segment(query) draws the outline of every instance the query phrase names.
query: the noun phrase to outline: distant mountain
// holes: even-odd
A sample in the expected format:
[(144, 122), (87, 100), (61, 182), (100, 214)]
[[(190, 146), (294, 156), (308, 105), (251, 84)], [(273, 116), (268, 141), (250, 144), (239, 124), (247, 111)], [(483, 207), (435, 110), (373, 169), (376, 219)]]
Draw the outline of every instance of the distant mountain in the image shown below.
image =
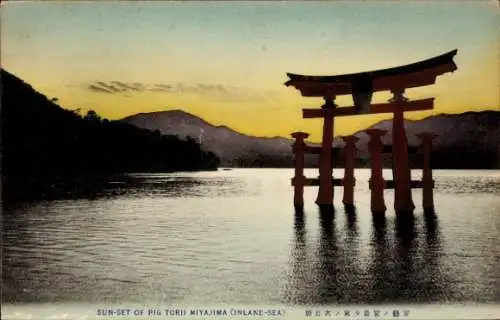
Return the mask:
[[(444, 146), (453, 145), (457, 143), (479, 138), (492, 142), (500, 139), (499, 123), (500, 119), (500, 111), (483, 111), (479, 112), (469, 112), (458, 114), (443, 114), (432, 116), (419, 120), (405, 120), (405, 126), (409, 145), (417, 145), (421, 142), (415, 135), (425, 131), (434, 132), (437, 136), (434, 141), (435, 145)], [(392, 139), (392, 120), (384, 120), (370, 127), (388, 131), (383, 138), (384, 143), (390, 144)], [(355, 135), (361, 139), (357, 144), (365, 146), (368, 141), (368, 137), (362, 130)]]
[[(435, 133), (437, 136), (433, 142), (433, 166), (441, 168), (500, 168), (500, 111), (483, 111), (479, 112), (467, 112), (459, 114), (443, 114), (432, 116), (419, 120), (405, 120), (405, 127), (409, 145), (417, 146), (421, 143), (415, 134), (427, 131)], [(384, 120), (370, 127), (388, 131), (382, 140), (386, 144), (391, 144), (392, 138), (392, 120)], [(357, 142), (361, 153), (367, 154), (366, 146), (369, 139), (365, 133), (359, 132), (355, 134), (361, 140)]]
[[(240, 166), (253, 166), (288, 167), (293, 166), (293, 157), (291, 146), (294, 140), (280, 137), (271, 138), (246, 135), (224, 126), (215, 126), (196, 116), (180, 110), (138, 114), (122, 119), (122, 121), (151, 130), (158, 130), (164, 134), (173, 134), (184, 138), (189, 136), (199, 141), (204, 149), (212, 151), (221, 158), (221, 165)], [(500, 168), (500, 111), (482, 111), (457, 114), (442, 114), (415, 121), (411, 120), (405, 120), (408, 141), (410, 145), (418, 145), (419, 142), (415, 135), (420, 132), (431, 131), (437, 134), (433, 159), (434, 166), (441, 168)], [(359, 165), (367, 164), (367, 148), (368, 136), (362, 130), (355, 134), (360, 140), (357, 145), (358, 149)], [(382, 140), (387, 144), (391, 144), (392, 120), (384, 120), (370, 127), (389, 131)], [(311, 155), (306, 158), (306, 166), (317, 166), (317, 156)], [(337, 137), (334, 141), (334, 146), (342, 145), (341, 140)]]
[(184, 138), (191, 137), (200, 143), (205, 150), (213, 152), (221, 158), (221, 165), (234, 165), (250, 157), (257, 155), (289, 158), (292, 157), (291, 148), (292, 140), (279, 137), (272, 138), (262, 137), (256, 137), (243, 134), (225, 126), (215, 126), (196, 116), (181, 110), (172, 110), (162, 112), (142, 113), (127, 117), (121, 120), (127, 123), (132, 124), (138, 127), (153, 130), (158, 130), (163, 134), (172, 134)]

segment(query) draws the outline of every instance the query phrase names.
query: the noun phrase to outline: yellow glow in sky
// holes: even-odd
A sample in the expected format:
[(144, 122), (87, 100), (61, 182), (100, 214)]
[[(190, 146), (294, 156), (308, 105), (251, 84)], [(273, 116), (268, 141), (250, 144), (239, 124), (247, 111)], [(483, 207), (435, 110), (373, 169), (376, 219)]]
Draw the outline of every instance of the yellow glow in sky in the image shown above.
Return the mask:
[[(496, 1), (419, 2), (265, 2), (257, 3), (223, 2), (219, 3), (177, 2), (42, 3), (36, 2), (2, 4), (2, 67), (21, 78), (49, 97), (58, 97), (61, 105), (69, 109), (94, 110), (108, 119), (118, 119), (137, 113), (176, 109), (182, 109), (215, 124), (222, 124), (244, 133), (260, 136), (286, 136), (297, 130), (309, 132), (312, 140), (320, 140), (321, 120), (301, 119), (303, 107), (320, 107), (321, 99), (304, 98), (293, 88), (284, 87), (287, 72), (306, 74), (330, 75), (372, 70), (407, 64), (459, 49), (455, 61), (459, 70), (438, 77), (435, 85), (408, 91), (408, 98), (436, 97), (434, 111), (407, 114), (406, 118), (417, 119), (434, 114), (486, 110), (500, 110), (500, 74), (499, 11)], [(335, 135), (348, 135), (391, 115), (342, 117), (336, 120)], [(337, 103), (346, 106), (353, 104), (350, 97), (339, 97)], [(389, 96), (376, 94), (375, 100), (385, 101)]]

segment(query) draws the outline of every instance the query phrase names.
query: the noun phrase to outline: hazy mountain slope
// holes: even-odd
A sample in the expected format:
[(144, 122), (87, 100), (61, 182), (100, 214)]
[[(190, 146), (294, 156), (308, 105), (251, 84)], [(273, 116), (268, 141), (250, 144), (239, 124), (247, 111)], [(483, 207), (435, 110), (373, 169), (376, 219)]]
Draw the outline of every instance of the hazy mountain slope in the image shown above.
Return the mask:
[[(433, 143), (433, 166), (437, 168), (500, 168), (500, 111), (484, 111), (480, 112), (468, 112), (460, 114), (442, 114), (415, 121), (406, 119), (405, 126), (409, 145), (419, 145), (420, 141), (415, 135), (426, 131), (438, 134)], [(384, 120), (370, 127), (386, 130), (386, 134), (383, 138), (384, 144), (392, 144), (392, 120)], [(359, 132), (355, 135), (361, 139), (358, 143), (359, 156), (367, 157), (367, 149), (368, 137), (364, 132)]]
[[(256, 137), (243, 134), (224, 126), (214, 126), (198, 117), (180, 110), (138, 114), (121, 120), (143, 128), (158, 130), (163, 133), (178, 135), (182, 137), (191, 136), (200, 142), (205, 149), (213, 151), (220, 157), (223, 165), (240, 165), (242, 159), (252, 159), (250, 162), (258, 166), (293, 166), (293, 157), (291, 146), (294, 140), (283, 138), (274, 138)], [(472, 168), (479, 165), (487, 167), (500, 167), (499, 151), (500, 139), (500, 111), (484, 111), (480, 112), (468, 112), (461, 114), (445, 114), (433, 116), (417, 121), (409, 120), (405, 121), (409, 145), (418, 145), (419, 141), (415, 135), (421, 132), (430, 131), (438, 135), (435, 141), (435, 154), (434, 161), (441, 167), (446, 167), (448, 162), (452, 168), (463, 167)], [(388, 130), (382, 141), (387, 144), (391, 144), (392, 120), (384, 120), (370, 127)], [(359, 150), (358, 155), (362, 157), (367, 157), (367, 150), (368, 136), (362, 131), (355, 134), (360, 140), (357, 145)], [(317, 163), (315, 156), (307, 156), (306, 164), (314, 167)], [(334, 145), (341, 144), (339, 139), (335, 139)]]
[[(492, 111), (485, 111), (481, 112), (468, 112), (460, 114), (444, 114), (433, 116), (416, 121), (410, 120), (405, 120), (405, 126), (409, 144), (416, 145), (420, 143), (416, 135), (421, 132), (428, 131), (437, 134), (435, 141), (436, 146), (441, 145), (450, 145), (466, 141), (473, 140), (477, 142), (478, 137), (482, 141), (490, 140), (500, 142), (500, 112)], [(390, 144), (392, 137), (392, 120), (384, 120), (371, 127), (389, 131), (384, 137), (384, 142)], [(362, 140), (367, 140), (366, 135), (362, 134), (366, 137)], [(361, 133), (357, 134), (361, 139)]]
[(169, 111), (137, 114), (121, 120), (139, 127), (154, 130), (158, 130), (164, 134), (174, 134), (185, 139), (188, 135), (201, 143), (203, 148), (211, 151), (218, 155), (221, 159), (223, 164), (227, 164), (242, 157), (257, 153), (275, 155), (291, 155), (291, 140), (283, 138), (260, 138), (246, 135), (238, 132), (225, 126), (216, 126), (212, 125), (198, 117), (180, 110), (173, 110)]

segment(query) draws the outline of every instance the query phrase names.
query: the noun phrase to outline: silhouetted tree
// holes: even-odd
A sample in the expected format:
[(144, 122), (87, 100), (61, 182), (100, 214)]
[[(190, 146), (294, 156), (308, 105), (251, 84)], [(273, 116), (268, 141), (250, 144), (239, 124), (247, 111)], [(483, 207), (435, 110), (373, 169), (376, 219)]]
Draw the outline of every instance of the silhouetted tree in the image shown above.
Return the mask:
[(95, 122), (101, 122), (101, 117), (93, 110), (89, 110), (85, 116), (84, 119), (88, 121)]

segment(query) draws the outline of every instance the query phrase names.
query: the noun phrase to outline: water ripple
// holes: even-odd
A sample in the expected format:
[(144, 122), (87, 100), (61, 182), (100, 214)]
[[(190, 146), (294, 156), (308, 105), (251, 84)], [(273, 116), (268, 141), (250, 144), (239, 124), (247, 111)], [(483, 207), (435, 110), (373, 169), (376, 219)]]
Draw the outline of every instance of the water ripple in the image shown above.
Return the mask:
[[(421, 190), (413, 192), (417, 209), (412, 224), (401, 224), (389, 209), (383, 221), (373, 220), (369, 210), (369, 170), (356, 170), (356, 214), (349, 216), (341, 208), (341, 189), (335, 191), (336, 211), (333, 217), (322, 216), (314, 204), (317, 188), (305, 189), (305, 214), (296, 216), (291, 205), (292, 189), (289, 184), (292, 170), (240, 170), (220, 172), (160, 174), (138, 174), (112, 179), (106, 187), (88, 198), (30, 203), (6, 209), (3, 227), (3, 298), (9, 301), (132, 301), (202, 303), (298, 303), (443, 302), (456, 301), (498, 302), (500, 243), (498, 236), (500, 202), (497, 196), (500, 191), (499, 175), (494, 172), (468, 171), (435, 171), (435, 199), (437, 210), (435, 219), (424, 216), (420, 208)], [(386, 191), (387, 207), (391, 208), (394, 192)], [(312, 177), (317, 173), (309, 170), (306, 174)], [(335, 170), (335, 176), (341, 176), (342, 172)]]

